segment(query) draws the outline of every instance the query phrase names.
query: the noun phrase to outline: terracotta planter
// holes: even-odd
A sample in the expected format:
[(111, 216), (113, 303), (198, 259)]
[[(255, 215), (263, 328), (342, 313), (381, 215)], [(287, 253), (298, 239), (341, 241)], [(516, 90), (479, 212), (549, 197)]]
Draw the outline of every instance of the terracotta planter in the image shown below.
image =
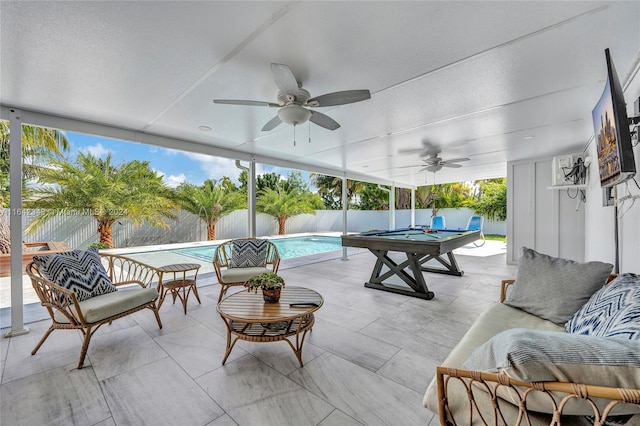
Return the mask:
[(281, 289), (264, 289), (262, 290), (263, 294), (263, 298), (266, 304), (267, 303), (278, 303), (280, 298), (281, 293)]

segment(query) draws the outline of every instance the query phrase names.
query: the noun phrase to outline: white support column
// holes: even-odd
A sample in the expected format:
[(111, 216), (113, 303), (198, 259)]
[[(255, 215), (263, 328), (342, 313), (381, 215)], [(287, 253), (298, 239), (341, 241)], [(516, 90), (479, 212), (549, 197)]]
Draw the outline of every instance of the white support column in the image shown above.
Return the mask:
[[(348, 204), (347, 193), (348, 191), (347, 178), (343, 176), (342, 181), (342, 218), (343, 230), (342, 234), (345, 235), (347, 234), (347, 220)], [(348, 260), (347, 251), (347, 247), (343, 247), (343, 251), (342, 260)]]
[(411, 197), (410, 218), (410, 227), (413, 228), (416, 226), (415, 217), (416, 211), (415, 213), (416, 192), (415, 188), (411, 188)]
[(243, 166), (240, 162), (240, 160), (235, 160), (236, 167), (247, 172), (247, 197), (248, 219), (248, 236), (254, 238), (256, 237), (256, 207), (255, 162), (253, 158), (249, 163), (249, 167)]
[(389, 229), (392, 230), (396, 229), (396, 224), (395, 215), (396, 211), (395, 206), (395, 193), (396, 187), (392, 185), (390, 188), (389, 193)]
[(252, 159), (249, 164), (248, 179), (248, 204), (249, 226), (249, 237), (255, 238), (257, 233), (256, 228), (256, 219), (257, 215), (256, 206), (256, 176), (255, 161), (256, 160)]
[(11, 282), (11, 330), (4, 335), (10, 337), (28, 333), (29, 329), (24, 327), (23, 306), (22, 235), (22, 121), (20, 110), (10, 109), (10, 230), (11, 252), (10, 260)]

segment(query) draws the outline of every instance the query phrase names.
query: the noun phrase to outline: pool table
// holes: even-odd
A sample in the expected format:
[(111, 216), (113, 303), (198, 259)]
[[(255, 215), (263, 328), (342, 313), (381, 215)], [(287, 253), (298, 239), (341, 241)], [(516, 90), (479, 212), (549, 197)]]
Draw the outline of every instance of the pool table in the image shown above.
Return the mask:
[[(473, 242), (480, 238), (480, 231), (448, 230), (440, 230), (431, 232), (421, 229), (408, 228), (386, 231), (376, 231), (352, 234), (342, 236), (342, 245), (346, 247), (353, 247), (366, 248), (378, 257), (369, 281), (365, 283), (365, 287), (431, 300), (434, 296), (434, 292), (429, 291), (422, 272), (433, 272), (459, 276), (463, 275), (454, 257), (453, 250)], [(409, 289), (383, 282), (394, 275), (398, 277), (411, 288)], [(406, 254), (406, 260), (398, 264), (389, 256), (389, 252), (400, 252)], [(440, 263), (444, 268), (435, 268), (422, 265), (430, 260), (434, 260)], [(383, 272), (383, 266), (387, 266), (390, 270)]]

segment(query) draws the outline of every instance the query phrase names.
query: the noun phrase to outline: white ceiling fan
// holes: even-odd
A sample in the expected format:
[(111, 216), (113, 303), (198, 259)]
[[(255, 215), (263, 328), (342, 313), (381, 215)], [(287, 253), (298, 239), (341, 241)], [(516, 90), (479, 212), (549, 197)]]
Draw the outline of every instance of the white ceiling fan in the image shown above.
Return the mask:
[(276, 116), (265, 124), (261, 131), (270, 131), (283, 122), (295, 126), (309, 121), (326, 129), (335, 130), (341, 126), (334, 120), (326, 115), (308, 108), (334, 106), (352, 103), (370, 99), (370, 90), (349, 90), (330, 93), (312, 98), (309, 92), (298, 83), (288, 65), (272, 63), (271, 67), (275, 82), (279, 90), (277, 97), (277, 103), (259, 101), (215, 99), (214, 103), (221, 104), (257, 106), (263, 106), (279, 108)]
[[(443, 167), (456, 168), (462, 167), (462, 164), (458, 164), (458, 163), (471, 160), (468, 158), (457, 158), (445, 160), (439, 157), (437, 153), (430, 154), (427, 158), (423, 159), (424, 164), (420, 165), (425, 166), (418, 171), (423, 171), (436, 172), (442, 169)], [(416, 167), (414, 166), (408, 166), (411, 167)]]

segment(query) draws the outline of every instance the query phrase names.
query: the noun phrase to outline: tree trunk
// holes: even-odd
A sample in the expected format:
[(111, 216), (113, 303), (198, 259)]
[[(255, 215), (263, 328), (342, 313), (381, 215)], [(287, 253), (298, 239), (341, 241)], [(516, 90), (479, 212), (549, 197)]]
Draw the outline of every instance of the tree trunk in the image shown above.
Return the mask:
[(207, 239), (210, 241), (212, 241), (216, 239), (216, 236), (215, 223), (208, 223), (207, 226)]
[(0, 208), (0, 253), (5, 254), (10, 253), (10, 229), (5, 216), (4, 208)]
[(278, 228), (279, 235), (283, 235), (286, 233), (285, 230), (285, 226), (287, 218), (278, 218)]
[(100, 238), (100, 243), (106, 243), (109, 248), (113, 248), (112, 233), (112, 222), (102, 222), (98, 221), (98, 231)]

